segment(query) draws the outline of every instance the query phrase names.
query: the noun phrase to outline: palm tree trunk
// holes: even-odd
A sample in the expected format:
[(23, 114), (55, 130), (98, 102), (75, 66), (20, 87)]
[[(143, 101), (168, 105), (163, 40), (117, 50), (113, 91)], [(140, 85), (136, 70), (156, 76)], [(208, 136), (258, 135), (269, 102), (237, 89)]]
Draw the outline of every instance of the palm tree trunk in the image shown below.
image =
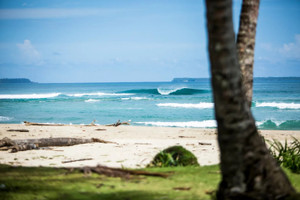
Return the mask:
[(207, 16), (207, 25), (209, 41), (209, 51), (213, 92), (215, 107), (215, 116), (218, 126), (218, 140), (221, 152), (221, 163), (222, 179), (217, 194), (218, 199), (275, 199), (287, 196), (295, 191), (286, 176), (277, 163), (270, 154), (262, 139), (258, 134), (254, 119), (244, 93), (235, 41), (232, 18), (232, 0), (206, 0)]
[(250, 108), (251, 107), (253, 91), (253, 75), (254, 53), (256, 29), (258, 16), (259, 4), (260, 0), (243, 0), (241, 13), (240, 18), (239, 30), (237, 38), (237, 46), (239, 57), (239, 62), (241, 70), (242, 76), (242, 80), (245, 93), (248, 103)]

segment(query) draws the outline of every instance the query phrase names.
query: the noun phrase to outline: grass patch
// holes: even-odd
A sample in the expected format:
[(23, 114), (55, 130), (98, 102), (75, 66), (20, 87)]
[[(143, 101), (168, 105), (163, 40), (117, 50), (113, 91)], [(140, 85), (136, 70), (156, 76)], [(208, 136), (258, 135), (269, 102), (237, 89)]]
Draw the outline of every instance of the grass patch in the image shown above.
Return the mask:
[[(77, 171), (70, 173), (63, 169), (40, 167), (13, 167), (5, 165), (0, 165), (0, 195), (1, 199), (27, 200), (32, 199), (82, 199), (91, 200), (95, 199), (108, 200), (145, 200), (161, 199), (168, 200), (180, 200), (184, 199), (195, 200), (211, 200), (210, 195), (206, 194), (216, 190), (220, 179), (219, 165), (201, 167), (197, 166), (178, 167), (150, 168), (142, 169), (151, 172), (161, 172), (161, 173), (173, 171), (175, 173), (168, 178), (147, 177), (141, 176), (126, 180), (118, 178), (110, 178), (105, 176), (94, 174), (85, 178), (83, 173)], [(300, 175), (292, 173), (289, 169), (284, 169), (297, 191), (300, 191)], [(178, 188), (190, 188), (187, 190), (178, 190)]]
[[(146, 199), (198, 199), (211, 199), (205, 192), (215, 190), (220, 180), (219, 168), (218, 166), (197, 167), (193, 166), (186, 167), (166, 168), (148, 168), (143, 170), (154, 172), (165, 172), (174, 171), (174, 174), (168, 178), (146, 177), (143, 176), (135, 177), (129, 180), (125, 180), (118, 178), (111, 178), (95, 174), (85, 177), (83, 173), (77, 172), (66, 174), (66, 170), (62, 169), (39, 167), (12, 167), (5, 165), (0, 165), (0, 196), (4, 199), (14, 199), (18, 200), (37, 199), (86, 199), (90, 200), (97, 199), (107, 199), (111, 200), (118, 199), (128, 199), (133, 200)], [(176, 188), (191, 188), (187, 191), (181, 190), (176, 190)]]

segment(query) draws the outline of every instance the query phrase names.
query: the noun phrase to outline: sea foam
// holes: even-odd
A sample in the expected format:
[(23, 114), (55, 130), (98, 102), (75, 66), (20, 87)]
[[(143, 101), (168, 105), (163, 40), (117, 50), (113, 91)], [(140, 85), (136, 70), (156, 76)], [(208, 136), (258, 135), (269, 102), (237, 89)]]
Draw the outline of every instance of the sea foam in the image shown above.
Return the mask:
[(93, 99), (89, 99), (84, 101), (87, 103), (92, 103), (99, 102), (101, 100)]
[(8, 121), (12, 119), (11, 117), (1, 116), (0, 117), (0, 122)]
[(48, 93), (44, 94), (2, 94), (0, 95), (0, 99), (36, 99), (51, 98), (59, 96), (62, 93)]
[(133, 94), (123, 93), (105, 93), (99, 92), (95, 92), (93, 93), (79, 93), (71, 94), (67, 94), (67, 96), (74, 97), (92, 96), (126, 96), (131, 95)]
[(212, 103), (205, 102), (201, 102), (197, 104), (185, 103), (161, 103), (157, 104), (157, 106), (162, 107), (166, 107), (183, 108), (196, 108), (200, 109), (213, 108), (214, 104)]
[(256, 107), (274, 107), (280, 109), (300, 109), (300, 104), (294, 103), (285, 103), (269, 102), (264, 102), (260, 103), (256, 103)]
[(121, 98), (121, 100), (151, 100), (151, 98), (143, 97), (124, 97), (126, 98)]
[(183, 127), (200, 128), (213, 128), (217, 126), (215, 120), (205, 120), (203, 121), (197, 121), (179, 122), (136, 122), (136, 124), (140, 124), (153, 126), (166, 127)]

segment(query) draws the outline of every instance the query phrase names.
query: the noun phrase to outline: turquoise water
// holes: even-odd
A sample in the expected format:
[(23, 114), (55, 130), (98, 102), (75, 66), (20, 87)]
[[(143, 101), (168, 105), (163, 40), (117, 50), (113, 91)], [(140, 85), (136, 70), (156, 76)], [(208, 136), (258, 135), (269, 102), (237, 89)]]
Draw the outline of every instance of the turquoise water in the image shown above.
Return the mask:
[[(130, 120), (133, 125), (161, 126), (180, 127), (195, 127), (212, 128), (217, 126), (214, 117), (211, 89), (209, 79), (201, 79), (201, 82), (193, 83), (155, 82), (147, 83), (73, 83), (41, 84), (37, 83), (29, 84), (19, 84), (15, 83), (7, 84), (0, 84), (0, 123), (21, 123), (25, 121), (48, 123), (81, 124), (88, 124), (95, 120), (99, 124), (107, 124), (116, 122), (117, 120), (126, 121)], [(256, 78), (254, 81), (254, 92), (252, 108), (257, 124), (260, 129), (284, 129), (300, 130), (300, 78)]]

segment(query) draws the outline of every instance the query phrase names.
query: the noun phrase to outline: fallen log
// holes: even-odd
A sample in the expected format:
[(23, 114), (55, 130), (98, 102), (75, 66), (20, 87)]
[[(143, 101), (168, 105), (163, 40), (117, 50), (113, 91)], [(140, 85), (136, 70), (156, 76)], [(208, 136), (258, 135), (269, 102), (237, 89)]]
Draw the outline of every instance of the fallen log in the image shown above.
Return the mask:
[(41, 123), (36, 123), (32, 122), (24, 121), (24, 124), (27, 126), (65, 126), (65, 124), (55, 124)]
[(117, 168), (113, 168), (99, 165), (95, 167), (89, 167), (79, 168), (79, 170), (85, 173), (93, 173), (93, 172), (101, 175), (105, 175), (111, 177), (119, 177), (129, 179), (131, 175), (137, 175), (150, 176), (166, 178), (170, 176), (170, 173), (164, 173), (150, 172), (138, 170), (133, 170)]
[(75, 138), (50, 138), (30, 139), (16, 140), (12, 140), (6, 137), (1, 140), (0, 141), (0, 147), (7, 147), (12, 150), (10, 151), (12, 152), (25, 151), (25, 150), (38, 149), (42, 147), (59, 146), (71, 146), (80, 144), (91, 143), (96, 143), (94, 142), (101, 143), (112, 143), (116, 144), (116, 143), (96, 138), (87, 139)]
[(120, 125), (130, 125), (130, 123), (128, 122), (120, 122), (120, 121), (119, 119), (116, 123), (112, 124), (108, 124), (105, 126), (112, 126), (116, 127)]
[(27, 129), (10, 129), (6, 131), (10, 132), (29, 132), (29, 130)]

